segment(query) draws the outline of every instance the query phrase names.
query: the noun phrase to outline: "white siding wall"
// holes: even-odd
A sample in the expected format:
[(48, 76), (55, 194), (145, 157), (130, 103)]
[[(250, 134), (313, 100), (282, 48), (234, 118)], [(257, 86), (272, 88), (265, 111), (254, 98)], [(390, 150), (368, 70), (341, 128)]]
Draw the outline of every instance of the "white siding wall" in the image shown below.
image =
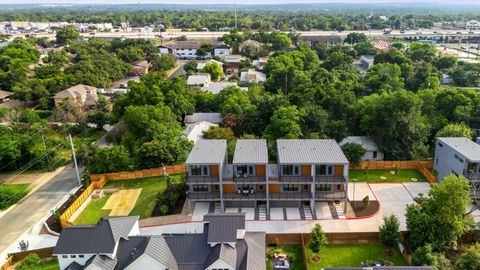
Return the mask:
[(84, 258), (79, 258), (79, 254), (74, 255), (76, 256), (75, 258), (71, 258), (70, 255), (65, 255), (69, 257), (63, 259), (62, 255), (59, 255), (57, 256), (59, 264), (61, 270), (66, 269), (71, 263), (76, 262), (81, 265), (85, 265), (85, 263), (94, 255), (92, 254), (83, 254), (84, 256)]
[(160, 54), (169, 54), (169, 52), (168, 48), (160, 48)]
[[(453, 171), (459, 175), (463, 174), (468, 162), (464, 157), (452, 148), (446, 144), (440, 142), (444, 147), (439, 147), (439, 141), (437, 140), (435, 148), (435, 156), (433, 168), (438, 172), (438, 180), (441, 182), (445, 176), (450, 175)], [(457, 154), (459, 158), (463, 159), (463, 163), (458, 159), (455, 158), (455, 154)]]
[(363, 157), (362, 156), (362, 160), (383, 160), (384, 158), (384, 154), (382, 152), (378, 151), (375, 152), (377, 152), (377, 156), (375, 159), (373, 156), (374, 151), (367, 151)]
[(231, 54), (231, 50), (229, 49), (214, 49), (214, 55), (217, 56), (221, 57), (224, 56), (229, 55)]
[(140, 234), (139, 230), (139, 226), (138, 221), (137, 221), (128, 235), (129, 236), (138, 236)]

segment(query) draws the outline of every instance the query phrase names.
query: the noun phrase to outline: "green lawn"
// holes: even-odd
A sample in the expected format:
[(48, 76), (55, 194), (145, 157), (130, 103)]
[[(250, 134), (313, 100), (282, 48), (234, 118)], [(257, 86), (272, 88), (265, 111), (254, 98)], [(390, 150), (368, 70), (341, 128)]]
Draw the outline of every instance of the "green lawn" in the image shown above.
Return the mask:
[(74, 222), (75, 225), (82, 224), (95, 224), (99, 221), (101, 217), (109, 214), (110, 210), (102, 210), (103, 207), (108, 199), (111, 195), (112, 194), (106, 194), (106, 195), (99, 199), (95, 200), (91, 200), (89, 204), (88, 205), (77, 218)]
[[(426, 180), (424, 176), (418, 171), (413, 169), (404, 169), (399, 171), (399, 174), (392, 174), (393, 170), (368, 170), (368, 180), (365, 174), (365, 170), (353, 169), (349, 171), (349, 181), (353, 182), (352, 179), (356, 179), (360, 182), (416, 182), (411, 179), (413, 178), (417, 179), (417, 182), (425, 182)], [(380, 178), (384, 176), (384, 179)]]
[(20, 200), (26, 195), (27, 195), (29, 190), (28, 189), (30, 185), (28, 184), (1, 184), (0, 187), (0, 211), (6, 209)]
[(33, 269), (36, 270), (58, 270), (60, 269), (59, 266), (57, 259), (52, 259), (48, 260), (44, 260), (41, 265)]
[(266, 268), (267, 270), (271, 270), (272, 268), (272, 255), (275, 253), (282, 253), (287, 254), (290, 260), (290, 269), (299, 270), (306, 270), (303, 260), (301, 245), (287, 245), (285, 246), (281, 246), (273, 248), (271, 247), (267, 247), (267, 264)]
[[(118, 180), (110, 181), (103, 187), (106, 189), (129, 189), (142, 188), (142, 191), (132, 211), (129, 215), (139, 215), (141, 219), (151, 217), (152, 212), (156, 204), (156, 200), (157, 194), (164, 191), (168, 185), (165, 177), (151, 177), (153, 178), (148, 178), (128, 180)], [(102, 210), (103, 207), (108, 199), (112, 195), (107, 195), (98, 200), (92, 201), (89, 204), (74, 222), (76, 224), (96, 224), (101, 217), (109, 214), (109, 210)], [(184, 181), (184, 174), (180, 174), (171, 176), (171, 183), (179, 183)]]
[(371, 261), (378, 261), (382, 262), (386, 260), (391, 262), (396, 266), (404, 266), (408, 265), (397, 248), (395, 255), (391, 257), (386, 256), (384, 253), (384, 248), (382, 244), (378, 243), (379, 244), (352, 244), (328, 245), (320, 251), (320, 261), (316, 262), (311, 260), (313, 253), (307, 246), (305, 249), (309, 270), (315, 270), (327, 267), (360, 267), (362, 262)]

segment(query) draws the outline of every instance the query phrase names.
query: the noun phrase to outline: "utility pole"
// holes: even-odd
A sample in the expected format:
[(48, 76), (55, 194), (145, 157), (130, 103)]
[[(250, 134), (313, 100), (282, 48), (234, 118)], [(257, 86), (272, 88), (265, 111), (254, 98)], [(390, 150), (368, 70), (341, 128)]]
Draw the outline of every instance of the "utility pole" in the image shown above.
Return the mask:
[(76, 158), (75, 151), (71, 134), (69, 134), (69, 138), (71, 146), (72, 156), (74, 163), (75, 170), (76, 172), (76, 176), (79, 186), (81, 186), (82, 185), (80, 176), (78, 168), (78, 166)]
[(48, 164), (49, 170), (53, 169), (51, 167), (50, 156), (49, 158), (50, 154), (49, 155), (48, 151), (45, 138), (44, 134), (44, 130), (42, 127), (40, 130), (42, 134), (41, 133), (43, 143), (44, 145), (45, 152)]

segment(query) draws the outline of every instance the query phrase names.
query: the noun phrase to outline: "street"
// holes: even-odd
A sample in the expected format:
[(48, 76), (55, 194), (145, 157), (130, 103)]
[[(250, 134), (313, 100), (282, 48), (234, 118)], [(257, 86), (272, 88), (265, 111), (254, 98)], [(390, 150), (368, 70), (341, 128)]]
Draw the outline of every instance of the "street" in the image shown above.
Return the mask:
[(65, 194), (74, 188), (77, 184), (73, 167), (70, 165), (57, 172), (52, 172), (50, 178), (45, 180), (46, 183), (24, 200), (15, 206), (8, 212), (0, 218), (0, 253), (4, 250), (26, 231), (34, 225), (43, 217), (48, 213), (48, 210), (55, 206), (60, 199), (65, 196)]

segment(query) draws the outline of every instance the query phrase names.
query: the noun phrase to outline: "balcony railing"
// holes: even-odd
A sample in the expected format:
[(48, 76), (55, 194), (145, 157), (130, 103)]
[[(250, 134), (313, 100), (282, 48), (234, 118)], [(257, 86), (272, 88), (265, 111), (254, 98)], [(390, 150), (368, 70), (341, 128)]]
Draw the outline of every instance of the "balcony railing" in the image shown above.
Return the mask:
[(259, 183), (266, 182), (266, 178), (261, 176), (236, 176), (238, 177), (234, 177), (233, 180), (234, 182), (249, 183)]
[(471, 191), (471, 198), (476, 199), (480, 199), (480, 188), (472, 188)]
[(227, 200), (234, 200), (238, 201), (247, 200), (266, 200), (266, 193), (264, 192), (244, 193), (240, 193), (236, 192), (238, 193), (224, 193), (224, 199)]
[(477, 173), (469, 172), (465, 174), (465, 177), (471, 181), (478, 182), (480, 182), (480, 173)]
[(205, 201), (220, 200), (220, 193), (218, 192), (190, 192), (188, 196), (190, 198), (188, 199), (199, 201)]
[(218, 183), (219, 181), (219, 177), (217, 176), (188, 176), (187, 179), (187, 183), (195, 184), (206, 183)]
[(346, 180), (344, 176), (326, 176), (318, 175), (316, 176), (315, 177), (315, 182), (318, 183), (342, 183), (346, 182)]
[(315, 191), (315, 199), (320, 200), (343, 200), (345, 197), (345, 192), (340, 192), (322, 191)]
[(285, 192), (274, 193), (270, 193), (269, 198), (272, 200), (308, 200), (312, 198), (312, 196), (310, 192), (291, 192), (283, 191)]
[(310, 176), (281, 176), (280, 178), (280, 182), (285, 183), (300, 183), (298, 184), (305, 183), (313, 183), (312, 177)]

